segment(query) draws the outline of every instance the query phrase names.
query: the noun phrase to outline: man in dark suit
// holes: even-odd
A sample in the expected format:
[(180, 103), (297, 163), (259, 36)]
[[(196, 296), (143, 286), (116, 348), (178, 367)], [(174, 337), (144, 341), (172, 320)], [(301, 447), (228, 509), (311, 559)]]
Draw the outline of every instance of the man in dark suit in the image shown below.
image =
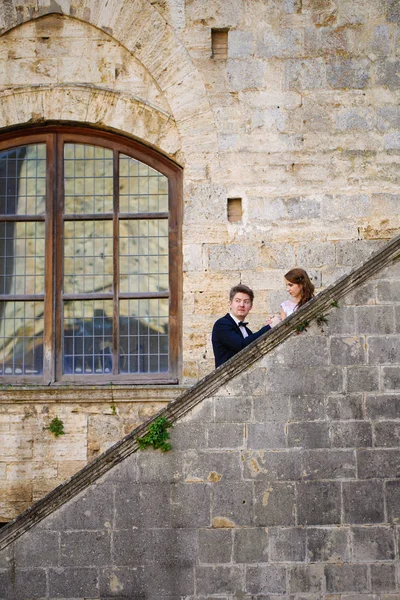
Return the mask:
[(229, 297), (230, 303), (230, 312), (215, 322), (212, 333), (212, 342), (215, 359), (215, 366), (218, 367), (270, 329), (275, 325), (274, 318), (270, 320), (271, 324), (266, 325), (258, 331), (254, 333), (248, 328), (245, 319), (252, 308), (254, 297), (253, 291), (246, 285), (240, 284), (231, 288)]

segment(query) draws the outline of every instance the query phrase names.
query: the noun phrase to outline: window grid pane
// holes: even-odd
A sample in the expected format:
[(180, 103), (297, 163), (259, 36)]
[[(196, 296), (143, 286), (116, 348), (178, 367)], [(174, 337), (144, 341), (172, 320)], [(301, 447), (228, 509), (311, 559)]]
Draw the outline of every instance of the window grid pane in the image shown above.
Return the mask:
[(63, 336), (64, 358), (64, 373), (77, 374), (93, 374), (112, 373), (112, 325), (113, 305), (112, 301), (94, 300), (96, 301), (69, 301), (64, 303), (64, 332)]
[(113, 211), (113, 154), (112, 150), (96, 146), (80, 144), (64, 144), (64, 174), (65, 196), (65, 214), (86, 214), (109, 213)]
[(45, 214), (46, 190), (46, 144), (34, 144), (10, 149), (0, 153), (0, 214), (9, 215), (41, 215)]
[(2, 222), (0, 226), (0, 294), (22, 294), (26, 295), (39, 294), (44, 294), (45, 262), (45, 222)]
[(38, 375), (43, 373), (43, 342), (44, 320), (44, 302), (40, 301), (34, 302), (0, 302), (0, 376), (15, 375)]
[(169, 334), (168, 327), (168, 299), (142, 299), (138, 300), (121, 300), (120, 305), (120, 318), (119, 322), (120, 330), (119, 342), (120, 362), (120, 373), (164, 373), (168, 371), (169, 354), (168, 343)]
[(165, 176), (148, 166), (130, 157), (121, 154), (119, 165), (120, 170), (119, 193), (120, 213), (155, 213), (168, 211), (168, 180)]
[(120, 242), (119, 246), (120, 258), (120, 292), (125, 293), (151, 293), (167, 291), (169, 286), (168, 275), (169, 268), (168, 257), (168, 220), (121, 220), (120, 225)]

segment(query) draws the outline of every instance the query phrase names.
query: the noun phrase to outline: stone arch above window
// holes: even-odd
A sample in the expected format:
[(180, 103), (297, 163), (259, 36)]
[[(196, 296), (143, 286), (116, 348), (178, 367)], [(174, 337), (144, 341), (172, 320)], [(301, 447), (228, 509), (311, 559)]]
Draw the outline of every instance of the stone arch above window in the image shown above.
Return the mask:
[(79, 127), (48, 126), (5, 134), (0, 139), (0, 373), (4, 382), (47, 384), (57, 382), (70, 383), (177, 382), (179, 376), (181, 281), (181, 170), (174, 163), (147, 147), (117, 135)]

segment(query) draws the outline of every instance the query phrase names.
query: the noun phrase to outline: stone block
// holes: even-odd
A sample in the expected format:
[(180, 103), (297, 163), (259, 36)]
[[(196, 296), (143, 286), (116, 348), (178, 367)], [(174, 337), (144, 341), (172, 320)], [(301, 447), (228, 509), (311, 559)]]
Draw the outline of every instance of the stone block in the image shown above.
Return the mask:
[(289, 400), (287, 395), (276, 393), (269, 393), (268, 396), (258, 397), (253, 397), (253, 408), (254, 420), (259, 423), (272, 422), (286, 422), (289, 418), (290, 413)]
[(212, 523), (214, 528), (225, 527), (249, 526), (254, 525), (253, 508), (254, 501), (253, 496), (253, 485), (251, 482), (233, 483), (224, 483), (222, 482), (213, 487), (212, 500)]
[(327, 415), (330, 420), (363, 420), (363, 399), (362, 394), (347, 394), (342, 396), (329, 396), (327, 400)]
[(400, 306), (395, 306), (395, 313), (396, 331), (398, 333), (400, 333)]
[(377, 85), (384, 86), (391, 90), (395, 90), (399, 89), (400, 85), (399, 67), (400, 61), (396, 59), (389, 58), (385, 60), (381, 60), (376, 63), (376, 75)]
[(306, 28), (304, 34), (305, 51), (308, 56), (323, 56), (336, 55), (348, 51), (348, 37), (345, 30), (341, 31), (332, 29), (328, 27), (319, 28), (314, 27), (310, 28)]
[(171, 487), (171, 523), (172, 527), (182, 527), (186, 528), (201, 527), (207, 527), (211, 526), (211, 513), (210, 490), (207, 484), (199, 483), (186, 483), (182, 484), (178, 483)]
[(50, 597), (72, 597), (70, 596), (94, 598), (98, 595), (98, 570), (95, 568), (64, 568), (60, 569), (49, 569), (48, 573), (49, 583), (49, 591)]
[(111, 559), (111, 546), (110, 533), (106, 531), (77, 531), (75, 532), (61, 532), (60, 553), (60, 565), (68, 567), (92, 567), (96, 566), (101, 567), (110, 563)]
[(325, 578), (324, 575), (324, 569), (322, 565), (315, 565), (295, 566), (290, 567), (289, 572), (289, 591), (292, 593), (322, 593)]
[(334, 365), (356, 365), (365, 364), (365, 341), (363, 337), (356, 336), (346, 337), (338, 337), (332, 336), (330, 339), (330, 349), (331, 363)]
[(382, 241), (361, 240), (353, 241), (348, 241), (338, 242), (336, 246), (337, 264), (346, 266), (357, 267), (366, 260), (383, 245)]
[(385, 521), (384, 514), (384, 506), (383, 483), (378, 481), (355, 481), (353, 482), (343, 482), (343, 522), (351, 524), (364, 524), (381, 523)]
[(164, 454), (152, 449), (148, 449), (137, 453), (138, 479), (141, 483), (156, 482), (164, 483), (169, 482), (173, 483), (182, 479), (184, 470), (184, 453), (172, 450), (166, 454)]
[(329, 424), (326, 422), (313, 422), (288, 423), (288, 446), (291, 447), (316, 448), (326, 448), (330, 447), (329, 428)]
[(206, 427), (204, 423), (198, 422), (197, 421), (193, 423), (189, 422), (180, 423), (171, 429), (170, 432), (171, 444), (174, 449), (178, 451), (204, 447), (206, 446)]
[(334, 243), (326, 242), (317, 243), (300, 244), (298, 246), (298, 261), (305, 269), (310, 268), (325, 267), (328, 265), (336, 265), (336, 256)]
[(271, 527), (278, 526), (295, 526), (295, 513), (296, 501), (295, 484), (288, 482), (280, 483), (274, 482), (268, 483), (255, 483), (255, 501), (254, 510), (256, 522), (259, 526)]
[[(385, 564), (372, 564), (370, 568), (371, 574), (371, 589), (373, 592), (392, 591), (396, 590), (396, 564)], [(394, 597), (393, 600), (397, 600)]]
[(234, 594), (244, 590), (243, 571), (239, 566), (215, 566), (211, 567), (207, 566), (196, 567), (196, 591), (198, 595), (208, 597), (209, 595), (220, 594)]
[(297, 90), (320, 89), (326, 87), (326, 74), (324, 61), (320, 58), (313, 59), (301, 59), (297, 60), (293, 59), (287, 60), (285, 64), (285, 89)]
[(400, 421), (395, 421), (393, 422), (379, 422), (375, 424), (374, 429), (375, 447), (387, 447), (400, 448)]
[(161, 528), (170, 526), (170, 489), (171, 483), (150, 483), (131, 485), (125, 485), (120, 484), (115, 495), (115, 529), (148, 528), (156, 527)]
[(395, 554), (394, 532), (391, 527), (352, 527), (352, 543), (354, 560), (362, 562), (370, 562), (394, 560)]
[(328, 317), (329, 321), (329, 331), (337, 335), (343, 334), (344, 335), (351, 336), (356, 333), (355, 310), (353, 307), (344, 307), (340, 306), (340, 309), (333, 310), (330, 312)]
[[(234, 423), (215, 423), (207, 426), (207, 447), (215, 449), (237, 449), (245, 447), (245, 428), (244, 424)], [(202, 447), (201, 445), (197, 447)]]
[[(19, 538), (16, 542), (14, 547), (15, 559), (18, 568), (46, 567), (58, 564), (59, 550), (59, 532), (44, 531), (38, 532), (31, 530), (24, 535), (23, 538)], [(37, 551), (40, 547), (40, 552)]]
[(326, 367), (322, 366), (317, 369), (309, 367), (300, 367), (294, 366), (289, 369), (281, 365), (277, 365), (269, 373), (267, 380), (267, 392), (276, 392), (291, 394), (296, 394), (301, 390), (303, 394), (312, 395), (317, 390), (321, 393), (333, 392), (334, 391), (339, 392), (343, 391), (343, 374), (342, 369), (335, 367)]
[(297, 483), (298, 507), (298, 525), (315, 525), (340, 524), (340, 484), (337, 482), (322, 482), (313, 482)]
[(384, 148), (389, 151), (393, 150), (395, 151), (400, 149), (400, 132), (396, 131), (385, 135), (384, 138)]
[(306, 396), (299, 394), (299, 395), (290, 395), (290, 420), (297, 421), (302, 421), (321, 420), (325, 419), (325, 396), (321, 395)]
[(268, 562), (268, 546), (269, 542), (268, 531), (267, 529), (256, 527), (258, 528), (248, 528), (236, 529), (234, 532), (234, 550), (233, 559), (235, 563), (261, 563)]
[(12, 587), (13, 585), (11, 577), (11, 573), (10, 570), (0, 570), (0, 600), (10, 600), (14, 595)]
[(392, 306), (357, 306), (356, 311), (357, 333), (364, 334), (381, 334), (381, 335), (394, 333), (395, 329), (394, 322), (394, 311)]
[(128, 567), (118, 568), (113, 568), (105, 566), (99, 570), (99, 593), (100, 598), (118, 598), (118, 592), (128, 597), (137, 598), (141, 600), (146, 598), (147, 586), (147, 581), (151, 581), (154, 578), (158, 577), (159, 569), (155, 570), (152, 574), (152, 578), (146, 579), (145, 574), (145, 567), (127, 568)]
[(326, 591), (335, 593), (352, 592), (364, 592), (368, 591), (368, 579), (367, 566), (365, 565), (351, 564), (344, 564), (340, 565), (325, 565)]
[(305, 562), (306, 558), (306, 530), (302, 528), (269, 528), (269, 558), (271, 562)]
[(301, 459), (300, 452), (296, 450), (282, 451), (245, 451), (243, 454), (243, 475), (245, 479), (253, 479), (267, 481), (292, 481), (301, 479)]
[(326, 69), (326, 74), (327, 82), (333, 89), (363, 89), (367, 86), (371, 76), (370, 60), (362, 58), (363, 59), (338, 59), (327, 64)]
[(233, 531), (230, 529), (200, 529), (198, 532), (199, 563), (229, 563), (232, 561), (233, 545)]
[(138, 480), (137, 458), (138, 454), (134, 453), (123, 461), (118, 464), (105, 474), (103, 480), (108, 483), (115, 482), (134, 482)]
[[(151, 532), (151, 538), (143, 544), (152, 547), (153, 559), (158, 565), (163, 564), (173, 565), (177, 564), (189, 566), (193, 565), (196, 561), (198, 553), (198, 533), (196, 529), (185, 529), (177, 527), (172, 529), (155, 530), (146, 532), (148, 539)], [(128, 543), (125, 550), (129, 551)]]
[(290, 338), (287, 343), (275, 350), (274, 359), (281, 364), (298, 366), (302, 365), (307, 366), (323, 366), (329, 364), (328, 347), (328, 341), (325, 337), (319, 336), (307, 336), (307, 338), (300, 336)]
[(335, 120), (336, 124), (336, 128), (340, 131), (369, 131), (375, 127), (375, 116), (374, 111), (367, 109), (347, 109), (345, 110), (341, 110), (337, 115)]
[(305, 480), (338, 479), (344, 478), (349, 479), (355, 478), (356, 474), (356, 470), (355, 455), (353, 451), (347, 450), (312, 450), (303, 452), (303, 476)]
[(228, 36), (229, 34), (228, 49), (228, 58), (247, 58), (253, 54), (253, 35), (251, 31), (230, 30)]
[(292, 58), (296, 56), (300, 56), (302, 52), (302, 31), (292, 28), (281, 29), (277, 35), (273, 30), (268, 30), (264, 31), (262, 39), (257, 45), (257, 52), (260, 57), (265, 58)]
[[(178, 596), (178, 598), (182, 596), (188, 596), (194, 593), (195, 582), (193, 565), (189, 565), (177, 563), (175, 564), (159, 564), (156, 569), (152, 569), (151, 578), (146, 572), (144, 593), (143, 600), (147, 598), (157, 598)], [(130, 593), (132, 598), (135, 598), (136, 591), (133, 589)], [(129, 598), (128, 594), (125, 595)]]
[(385, 482), (386, 505), (387, 507), (387, 521), (390, 523), (400, 523), (400, 481), (395, 480)]
[(366, 417), (375, 421), (378, 420), (397, 419), (400, 412), (400, 397), (396, 394), (366, 394)]
[(372, 336), (368, 337), (368, 363), (371, 365), (382, 365), (387, 364), (391, 365), (400, 363), (400, 335), (395, 336), (382, 336), (376, 337)]
[(359, 478), (392, 478), (394, 473), (398, 474), (400, 471), (400, 450), (396, 449), (373, 449), (369, 450), (357, 450), (358, 474)]
[(113, 522), (114, 512), (114, 485), (110, 484), (103, 484), (101, 485), (93, 485), (76, 498), (68, 505), (68, 509), (64, 513), (64, 519), (62, 527), (65, 530), (98, 530), (110, 527)]
[(247, 89), (262, 88), (264, 82), (265, 72), (265, 62), (255, 59), (248, 58), (243, 60), (228, 60), (227, 67), (228, 88), (230, 92), (236, 92), (243, 91)]
[(325, 528), (313, 528), (311, 527), (307, 529), (307, 540), (308, 560), (311, 562), (328, 562), (335, 563), (348, 561), (350, 557), (350, 549), (349, 532), (348, 528), (339, 527)]
[(154, 559), (154, 551), (153, 532), (135, 528), (131, 529), (117, 530), (112, 532), (112, 565), (119, 567), (135, 567), (152, 563)]
[(268, 422), (270, 423), (263, 423), (247, 424), (247, 445), (250, 450), (268, 449), (273, 449), (286, 448), (285, 423)]
[(372, 427), (370, 422), (363, 421), (365, 422), (340, 422), (332, 423), (330, 430), (332, 447), (345, 448), (349, 448), (372, 447)]
[(379, 367), (364, 367), (352, 366), (347, 369), (347, 391), (351, 393), (360, 392), (371, 392), (379, 390)]
[[(9, 588), (11, 592), (10, 596), (6, 597), (6, 600), (11, 600), (11, 598), (20, 599), (40, 599), (46, 597), (47, 591), (46, 573), (45, 569), (33, 569), (17, 569), (15, 576)], [(6, 578), (6, 587), (8, 582)]]
[(383, 387), (384, 391), (389, 391), (400, 390), (400, 368), (396, 366), (397, 367), (385, 367), (382, 369)]
[(241, 462), (239, 451), (233, 451), (222, 453), (211, 450), (207, 452), (203, 451), (189, 451), (185, 453), (184, 476), (185, 483), (216, 482), (239, 481), (241, 478), (240, 466)]
[(215, 422), (244, 423), (251, 421), (252, 405), (252, 398), (248, 395), (234, 397), (217, 397), (215, 400)]
[(246, 592), (250, 594), (277, 594), (287, 592), (286, 579), (286, 568), (283, 566), (266, 565), (264, 566), (251, 566), (246, 569)]

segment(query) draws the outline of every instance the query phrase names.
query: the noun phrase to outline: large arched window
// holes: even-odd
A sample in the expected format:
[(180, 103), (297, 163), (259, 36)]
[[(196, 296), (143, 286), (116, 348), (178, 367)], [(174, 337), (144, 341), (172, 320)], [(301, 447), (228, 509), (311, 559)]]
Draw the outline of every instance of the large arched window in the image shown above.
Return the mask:
[(143, 145), (109, 133), (80, 128), (46, 127), (0, 136), (0, 375), (4, 383), (48, 383), (177, 382), (178, 373), (181, 272), (180, 228), (181, 214), (181, 171), (174, 163)]

